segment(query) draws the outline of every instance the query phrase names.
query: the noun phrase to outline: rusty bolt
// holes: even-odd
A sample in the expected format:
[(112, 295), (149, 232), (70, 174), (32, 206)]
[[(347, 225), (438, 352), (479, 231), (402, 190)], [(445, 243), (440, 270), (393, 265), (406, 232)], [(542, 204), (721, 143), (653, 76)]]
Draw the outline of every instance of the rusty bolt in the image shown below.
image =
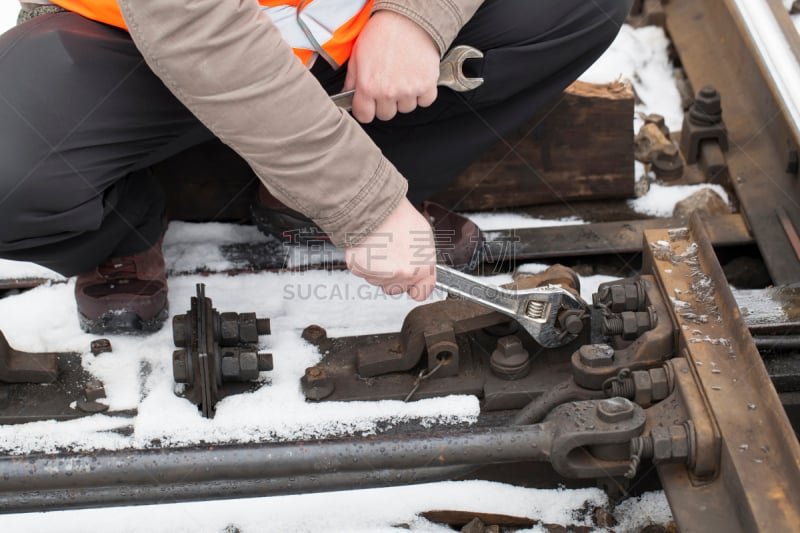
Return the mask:
[(673, 460), (688, 460), (690, 455), (690, 444), (689, 435), (686, 426), (682, 425), (672, 425), (669, 429)]
[(112, 352), (112, 348), (110, 340), (106, 339), (98, 339), (90, 342), (90, 349), (92, 354), (97, 355), (101, 353), (107, 353)]
[(608, 423), (614, 423), (628, 420), (634, 415), (634, 404), (625, 398), (617, 397), (598, 401), (596, 409), (596, 413), (599, 419)]
[(671, 145), (660, 151), (653, 157), (651, 162), (653, 170), (657, 178), (666, 181), (682, 177), (684, 172), (684, 164), (677, 148)]
[(176, 383), (191, 383), (191, 380), (189, 372), (189, 364), (187, 351), (183, 349), (173, 351), (173, 378)]
[(641, 406), (646, 407), (650, 406), (653, 401), (653, 386), (650, 375), (647, 371), (634, 371), (630, 374), (633, 380), (635, 393), (633, 399), (635, 403)]
[(239, 341), (243, 343), (252, 344), (258, 343), (259, 332), (258, 321), (255, 313), (240, 313), (237, 318), (239, 333)]
[(329, 396), (333, 393), (335, 388), (334, 383), (325, 370), (319, 367), (310, 367), (306, 369), (305, 374), (301, 380), (301, 384), (305, 397), (310, 400), (317, 401), (321, 400)]
[(530, 371), (530, 356), (523, 346), (519, 338), (515, 336), (507, 336), (498, 339), (496, 348), (493, 352), (490, 358), (490, 366), (493, 373), (502, 379), (509, 380), (514, 380), (526, 377)]
[(173, 319), (172, 324), (174, 346), (181, 348), (186, 347), (187, 335), (187, 315), (176, 315)]
[(611, 312), (618, 313), (625, 311), (636, 311), (644, 307), (646, 300), (646, 290), (643, 282), (638, 280), (634, 282), (609, 285), (603, 286), (595, 296), (595, 304), (600, 304), (608, 307)]
[(654, 427), (651, 431), (650, 435), (653, 445), (653, 454), (652, 458), (655, 463), (669, 461), (672, 457), (672, 444), (669, 429), (665, 427)]
[(702, 126), (709, 126), (719, 124), (722, 120), (721, 96), (713, 86), (705, 86), (697, 94), (694, 103), (690, 109), (689, 116), (692, 123)]
[(655, 368), (648, 371), (652, 385), (652, 393), (653, 401), (659, 401), (667, 398), (670, 393), (670, 380), (667, 372), (665, 368)]
[(669, 139), (670, 135), (669, 129), (666, 125), (664, 116), (657, 114), (653, 113), (648, 115), (644, 117), (645, 124), (653, 124), (663, 133), (665, 137)]
[(583, 329), (583, 311), (578, 309), (567, 309), (558, 314), (558, 323), (563, 330), (573, 335), (579, 334)]
[(602, 325), (603, 334), (611, 336), (620, 335), (623, 339), (628, 340), (636, 339), (645, 332), (653, 328), (657, 323), (658, 318), (654, 309), (651, 306), (647, 311), (635, 312), (627, 311), (614, 315), (604, 317)]
[(614, 349), (610, 346), (606, 344), (592, 344), (590, 345), (582, 345), (579, 349), (579, 355), (581, 363), (591, 368), (598, 368), (610, 366), (613, 362), (614, 358)]
[(258, 361), (258, 371), (270, 371), (274, 369), (273, 361), (273, 357), (271, 353), (261, 352), (257, 353)]
[(104, 386), (102, 382), (98, 380), (92, 380), (85, 384), (83, 388), (86, 400), (91, 402), (106, 397)]
[(240, 379), (244, 381), (250, 381), (258, 379), (259, 373), (258, 356), (256, 352), (244, 351), (239, 354)]
[(238, 314), (233, 312), (219, 313), (219, 343), (223, 346), (235, 346), (240, 342)]
[(327, 340), (327, 334), (326, 330), (322, 327), (318, 325), (310, 325), (304, 329), (302, 333), (302, 338), (308, 342), (315, 345), (319, 345)]
[(236, 381), (240, 379), (240, 364), (238, 356), (230, 351), (222, 355), (220, 363), (220, 369), (223, 381)]

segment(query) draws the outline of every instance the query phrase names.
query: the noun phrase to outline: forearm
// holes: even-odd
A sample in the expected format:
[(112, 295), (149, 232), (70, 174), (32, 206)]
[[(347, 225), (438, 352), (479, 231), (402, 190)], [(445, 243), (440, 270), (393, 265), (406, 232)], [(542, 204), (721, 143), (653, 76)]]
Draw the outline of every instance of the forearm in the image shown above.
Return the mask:
[(316, 81), (299, 62), (272, 23), (259, 9), (255, 0), (228, 1), (210, 0), (119, 0), (120, 6), (133, 39), (150, 67), (176, 96), (217, 136), (241, 155), (276, 196), (289, 206), (310, 216), (340, 245), (345, 244), (345, 234), (372, 232), (404, 198), (407, 186), (403, 178), (351, 117), (334, 106)]
[(376, 0), (372, 11), (386, 10), (393, 11), (408, 17), (424, 29), (432, 38), (436, 44), (442, 57), (460, 30), (474, 14), (483, 2), (483, 0)]

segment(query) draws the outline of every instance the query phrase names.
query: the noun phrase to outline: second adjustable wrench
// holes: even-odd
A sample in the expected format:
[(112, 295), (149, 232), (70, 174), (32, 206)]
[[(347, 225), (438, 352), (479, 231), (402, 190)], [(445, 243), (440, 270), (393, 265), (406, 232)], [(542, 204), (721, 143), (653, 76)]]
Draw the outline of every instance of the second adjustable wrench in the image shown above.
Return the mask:
[[(461, 45), (453, 48), (445, 55), (440, 64), (440, 71), (437, 85), (447, 87), (458, 92), (464, 92), (472, 90), (480, 86), (484, 80), (479, 77), (467, 77), (463, 71), (464, 62), (468, 59), (478, 59), (483, 57), (483, 53), (474, 47)], [(331, 100), (339, 107), (350, 111), (352, 106), (354, 91), (350, 90), (332, 96)]]
[(577, 337), (583, 326), (580, 316), (585, 309), (584, 303), (569, 291), (557, 285), (551, 285), (521, 290), (512, 290), (486, 284), (449, 267), (437, 265), (437, 287), (449, 293), (490, 308), (514, 319), (537, 343), (546, 348), (553, 348), (563, 346)]

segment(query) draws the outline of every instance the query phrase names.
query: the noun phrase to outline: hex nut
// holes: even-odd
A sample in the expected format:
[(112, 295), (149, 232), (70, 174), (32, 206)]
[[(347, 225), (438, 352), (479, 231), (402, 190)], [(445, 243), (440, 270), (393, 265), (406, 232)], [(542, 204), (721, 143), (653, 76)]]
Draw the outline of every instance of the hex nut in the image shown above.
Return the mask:
[(650, 378), (652, 385), (652, 397), (653, 401), (659, 401), (667, 398), (670, 392), (669, 387), (669, 380), (666, 371), (662, 368), (649, 369)]
[(240, 379), (240, 361), (236, 354), (232, 352), (227, 352), (222, 354), (220, 367), (223, 380), (230, 381)]
[(651, 437), (653, 444), (653, 462), (656, 463), (669, 461), (672, 457), (672, 443), (669, 429), (664, 427), (654, 427), (651, 431), (650, 437)]
[(627, 311), (620, 314), (623, 326), (622, 334), (622, 338), (626, 340), (631, 340), (637, 338), (639, 335), (639, 322), (637, 319), (637, 312)]
[(686, 428), (682, 425), (672, 425), (669, 429), (671, 444), (671, 453), (673, 459), (688, 459), (689, 455), (689, 441)]
[(624, 285), (613, 285), (610, 287), (611, 305), (610, 307), (612, 312), (618, 313), (627, 310), (626, 301), (626, 291)]
[(633, 371), (631, 374), (634, 384), (635, 395), (634, 400), (635, 403), (643, 407), (647, 407), (651, 405), (653, 401), (653, 395), (652, 384), (649, 372), (647, 371)]
[(252, 381), (258, 379), (259, 375), (258, 360), (258, 356), (256, 352), (252, 351), (244, 351), (239, 353), (240, 379), (243, 381)]
[(258, 320), (255, 313), (240, 313), (238, 317), (239, 340), (241, 343), (254, 344), (258, 343), (259, 334), (258, 329)]
[(233, 312), (219, 313), (219, 343), (223, 346), (234, 346), (239, 344), (239, 325), (238, 314)]

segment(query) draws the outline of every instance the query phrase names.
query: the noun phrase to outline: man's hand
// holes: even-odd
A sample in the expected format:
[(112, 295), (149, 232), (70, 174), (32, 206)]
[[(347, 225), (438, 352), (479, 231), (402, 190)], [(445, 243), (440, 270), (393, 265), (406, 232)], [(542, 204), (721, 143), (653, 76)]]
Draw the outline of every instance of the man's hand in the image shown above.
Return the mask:
[(355, 90), (352, 109), (353, 116), (362, 123), (369, 123), (376, 117), (381, 120), (389, 120), (399, 113), (412, 112), (417, 106), (427, 107), (436, 100), (440, 58), (437, 46), (425, 30), (404, 16), (390, 11), (378, 11), (370, 19), (358, 37), (349, 60), (344, 90)]
[(431, 227), (406, 198), (400, 204), (378, 228), (359, 244), (346, 249), (346, 263), (351, 272), (372, 284), (382, 287), (387, 294), (394, 295), (407, 293), (415, 300), (422, 301), (428, 298), (434, 288), (436, 276), (435, 271), (436, 258), (434, 240)]

